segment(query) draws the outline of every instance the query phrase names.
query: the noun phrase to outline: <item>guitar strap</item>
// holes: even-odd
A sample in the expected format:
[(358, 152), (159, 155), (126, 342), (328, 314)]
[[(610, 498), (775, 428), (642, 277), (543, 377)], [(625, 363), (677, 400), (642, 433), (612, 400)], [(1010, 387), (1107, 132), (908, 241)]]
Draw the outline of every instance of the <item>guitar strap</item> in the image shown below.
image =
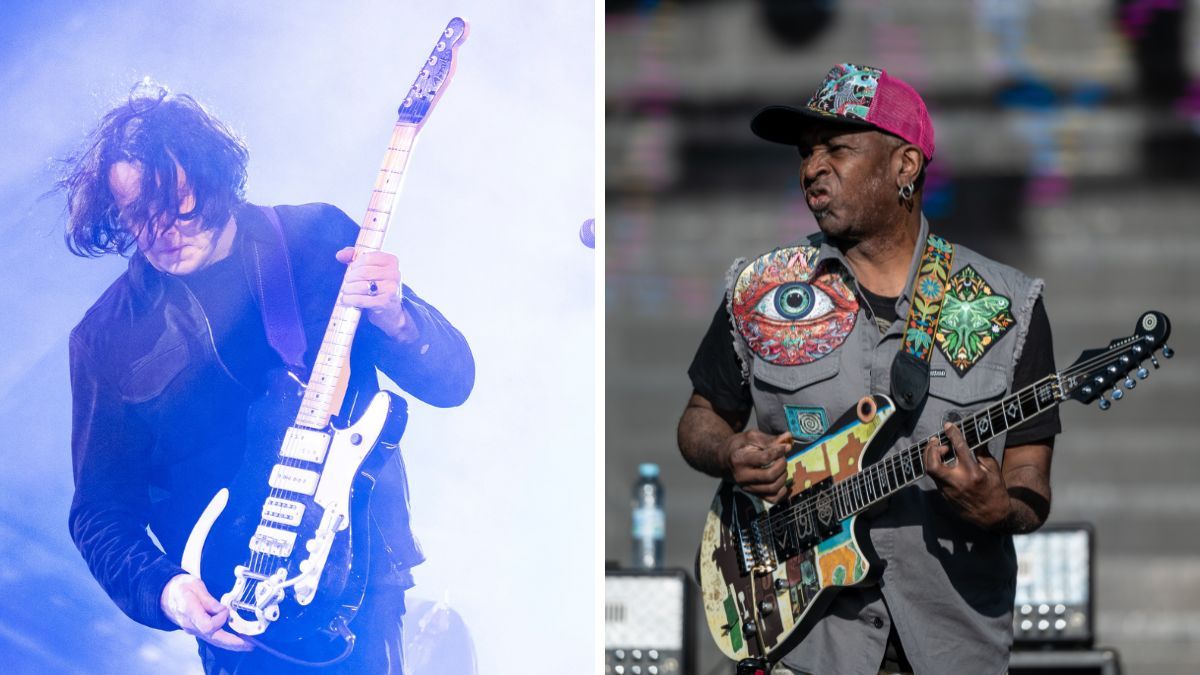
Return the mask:
[(929, 390), (929, 367), (933, 346), (953, 259), (954, 246), (930, 232), (913, 287), (910, 308), (900, 350), (893, 361), (891, 369), (891, 390), (897, 406), (907, 412), (914, 411), (924, 400)]
[(281, 223), (274, 207), (259, 207), (271, 225), (276, 239), (276, 246), (265, 246), (259, 241), (248, 238), (256, 264), (256, 279), (262, 304), (261, 311), (269, 344), (281, 357), (286, 365), (295, 372), (302, 372), (304, 368), (303, 357), (306, 350), (306, 341), (297, 303), (291, 266)]

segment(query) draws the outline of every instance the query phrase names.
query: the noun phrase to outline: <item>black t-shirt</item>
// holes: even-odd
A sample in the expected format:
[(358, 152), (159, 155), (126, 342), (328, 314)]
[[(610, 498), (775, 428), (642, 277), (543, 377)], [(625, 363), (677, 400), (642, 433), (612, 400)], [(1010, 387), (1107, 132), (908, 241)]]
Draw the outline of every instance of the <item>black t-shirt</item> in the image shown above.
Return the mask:
[(233, 250), (227, 257), (200, 270), (180, 278), (199, 302), (209, 322), (218, 356), (233, 377), (254, 393), (260, 393), (266, 388), (266, 372), (283, 365), (282, 360), (268, 342), (260, 309), (252, 293), (241, 263), (242, 256), (238, 250), (241, 244), (241, 235), (239, 232)]
[[(741, 362), (734, 348), (732, 326), (726, 305), (721, 302), (687, 372), (697, 393), (709, 400), (716, 409), (745, 415), (753, 406), (748, 382), (743, 380)], [(1015, 366), (1012, 390), (1017, 391), (1056, 371), (1052, 348), (1050, 324), (1040, 296), (1033, 307), (1024, 349)], [(1062, 431), (1058, 408), (1054, 407), (1026, 424), (1007, 433), (1006, 446), (1011, 447), (1045, 441)], [(895, 309), (896, 298), (881, 297), (862, 288), (862, 297), (883, 331), (899, 318)]]

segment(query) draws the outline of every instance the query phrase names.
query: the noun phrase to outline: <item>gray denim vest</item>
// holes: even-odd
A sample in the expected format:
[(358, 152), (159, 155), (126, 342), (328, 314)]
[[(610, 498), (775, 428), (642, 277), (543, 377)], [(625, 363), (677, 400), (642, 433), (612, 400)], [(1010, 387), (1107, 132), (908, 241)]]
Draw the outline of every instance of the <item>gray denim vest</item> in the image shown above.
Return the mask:
[[(794, 670), (813, 673), (877, 674), (893, 619), (909, 660), (917, 673), (1005, 673), (1012, 637), (1012, 616), (1017, 565), (1011, 537), (982, 530), (959, 519), (927, 476), (869, 513), (872, 543), (884, 567), (879, 584), (842, 590), (810, 634), (782, 662)], [(847, 335), (845, 321), (832, 332), (838, 344), (829, 352), (803, 355), (803, 344), (781, 354), (776, 340), (755, 322), (739, 322), (735, 304), (739, 281), (763, 269), (763, 260), (780, 260), (769, 253), (753, 261), (738, 260), (730, 271), (727, 299), (734, 324), (734, 342), (752, 393), (758, 429), (774, 435), (790, 430), (799, 440), (816, 437), (867, 393), (890, 394), (890, 366), (900, 347), (916, 273), (929, 229), (923, 217), (906, 289), (896, 303), (899, 319), (882, 335), (866, 304), (845, 313), (855, 317)], [(959, 245), (955, 247), (950, 286), (1005, 298), (1009, 307), (984, 322), (1001, 301), (982, 302), (974, 327), (951, 321), (960, 330), (940, 344), (970, 343), (969, 357), (954, 365), (937, 342), (933, 347), (929, 396), (910, 432), (890, 452), (936, 434), (948, 417), (973, 411), (1004, 396), (1011, 388), (1014, 365), (1020, 356), (1035, 299), (1041, 294), (1043, 283)], [(817, 235), (796, 246), (805, 246), (816, 271), (838, 272), (850, 291), (856, 286), (839, 251)], [(1002, 463), (1005, 435), (992, 439), (988, 450)]]

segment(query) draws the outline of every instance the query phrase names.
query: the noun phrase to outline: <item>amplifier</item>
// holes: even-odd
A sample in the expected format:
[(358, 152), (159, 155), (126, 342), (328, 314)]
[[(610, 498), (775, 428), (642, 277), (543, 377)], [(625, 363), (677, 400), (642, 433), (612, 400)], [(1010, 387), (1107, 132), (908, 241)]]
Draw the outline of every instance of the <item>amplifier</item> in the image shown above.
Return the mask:
[(1120, 675), (1121, 671), (1119, 656), (1115, 650), (1109, 649), (1094, 650), (1026, 651), (1013, 651), (1011, 655), (1009, 675)]
[(1018, 563), (1017, 583), (1013, 621), (1015, 646), (1047, 645), (1089, 647), (1094, 643), (1093, 617), (1094, 557), (1094, 540), (1090, 524), (1057, 524), (1046, 526), (1031, 534), (1013, 536)]
[(682, 569), (659, 570), (610, 570), (605, 573), (605, 675), (691, 675), (694, 671), (694, 636), (693, 597), (696, 591), (694, 585)]

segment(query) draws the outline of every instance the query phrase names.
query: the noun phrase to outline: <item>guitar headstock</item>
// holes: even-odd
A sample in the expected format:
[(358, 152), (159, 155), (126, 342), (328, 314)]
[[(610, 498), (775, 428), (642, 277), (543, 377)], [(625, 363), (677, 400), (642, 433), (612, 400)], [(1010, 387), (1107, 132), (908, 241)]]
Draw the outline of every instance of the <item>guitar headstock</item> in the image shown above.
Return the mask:
[(1148, 359), (1156, 369), (1160, 366), (1155, 352), (1160, 350), (1163, 358), (1172, 358), (1173, 350), (1165, 344), (1170, 334), (1170, 322), (1164, 313), (1149, 310), (1139, 318), (1134, 334), (1128, 337), (1112, 341), (1107, 348), (1087, 350), (1069, 367), (1058, 374), (1062, 400), (1070, 398), (1086, 404), (1099, 400), (1099, 407), (1106, 411), (1112, 404), (1105, 395), (1111, 393), (1112, 400), (1120, 400), (1124, 395), (1124, 391), (1135, 388), (1137, 379), (1146, 379), (1150, 371), (1143, 365)]
[(398, 110), (399, 123), (415, 126), (421, 126), (429, 113), (440, 98), (455, 69), (458, 49), (469, 33), (469, 26), (462, 18), (454, 17), (446, 26)]

